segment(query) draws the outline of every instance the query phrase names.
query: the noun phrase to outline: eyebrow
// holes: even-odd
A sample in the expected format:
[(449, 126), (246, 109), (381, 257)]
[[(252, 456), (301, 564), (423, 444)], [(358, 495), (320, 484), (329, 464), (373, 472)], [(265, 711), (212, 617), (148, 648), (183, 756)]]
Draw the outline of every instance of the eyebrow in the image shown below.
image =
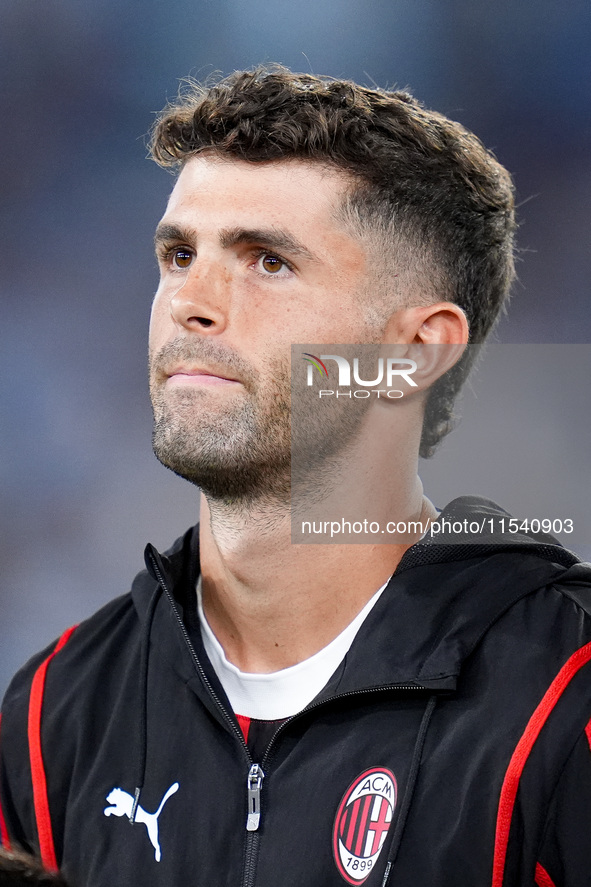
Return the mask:
[[(319, 261), (316, 256), (290, 233), (276, 228), (265, 229), (236, 227), (229, 229), (222, 229), (219, 235), (219, 241), (222, 248), (229, 248), (236, 245), (247, 243), (255, 243), (270, 250), (284, 251), (296, 256), (300, 256), (311, 261)], [(191, 228), (181, 228), (175, 225), (164, 223), (157, 226), (154, 239), (157, 247), (160, 243), (173, 242), (184, 242), (195, 243), (198, 238), (197, 232)]]
[(256, 243), (268, 249), (288, 252), (294, 255), (301, 256), (312, 261), (318, 261), (317, 257), (299, 241), (289, 233), (276, 228), (263, 229), (234, 228), (223, 230), (220, 234), (220, 242), (223, 248), (227, 248), (244, 243)]
[(182, 229), (176, 225), (168, 224), (159, 224), (156, 229), (154, 237), (155, 247), (162, 243), (175, 242), (181, 242), (194, 241), (197, 235), (193, 229)]

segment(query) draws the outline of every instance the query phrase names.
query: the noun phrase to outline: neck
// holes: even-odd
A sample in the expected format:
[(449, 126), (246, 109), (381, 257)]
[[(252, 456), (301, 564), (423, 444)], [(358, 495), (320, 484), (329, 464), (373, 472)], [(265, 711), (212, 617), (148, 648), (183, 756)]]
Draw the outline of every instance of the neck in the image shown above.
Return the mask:
[[(202, 498), (200, 545), (204, 611), (209, 624), (222, 646), (228, 659), (243, 671), (267, 673), (289, 667), (313, 655), (333, 640), (355, 617), (396, 568), (406, 550), (422, 535), (418, 530), (398, 544), (293, 544), (291, 510), (286, 504), (266, 498), (242, 508)], [(435, 517), (435, 509), (423, 496), (421, 483), (416, 473), (416, 442), (401, 439), (384, 454), (383, 438), (371, 427), (359, 442), (357, 455), (349, 451), (341, 472), (350, 493), (352, 482), (357, 518), (378, 501), (388, 504), (387, 519), (425, 522)], [(332, 483), (326, 496), (313, 496), (326, 509), (345, 507), (348, 496), (343, 495), (344, 485)], [(306, 505), (298, 502), (298, 514)]]

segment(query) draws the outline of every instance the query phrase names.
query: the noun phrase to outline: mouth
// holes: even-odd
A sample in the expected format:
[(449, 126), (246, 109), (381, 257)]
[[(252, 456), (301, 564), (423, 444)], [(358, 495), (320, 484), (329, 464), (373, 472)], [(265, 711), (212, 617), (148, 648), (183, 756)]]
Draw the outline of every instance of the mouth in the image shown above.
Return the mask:
[(221, 372), (198, 367), (176, 366), (165, 372), (166, 386), (201, 386), (210, 387), (224, 385), (238, 385), (242, 383), (234, 377)]

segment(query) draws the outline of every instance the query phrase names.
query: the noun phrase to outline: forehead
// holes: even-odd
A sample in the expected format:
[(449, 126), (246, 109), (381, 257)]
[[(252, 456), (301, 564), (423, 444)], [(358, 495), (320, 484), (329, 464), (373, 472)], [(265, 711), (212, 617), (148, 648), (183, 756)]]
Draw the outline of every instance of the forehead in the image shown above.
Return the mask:
[(210, 155), (199, 155), (188, 160), (182, 169), (169, 200), (165, 216), (189, 222), (201, 216), (221, 225), (242, 223), (284, 226), (303, 229), (319, 226), (344, 230), (337, 216), (337, 210), (353, 180), (345, 173), (318, 163), (290, 160), (256, 163)]

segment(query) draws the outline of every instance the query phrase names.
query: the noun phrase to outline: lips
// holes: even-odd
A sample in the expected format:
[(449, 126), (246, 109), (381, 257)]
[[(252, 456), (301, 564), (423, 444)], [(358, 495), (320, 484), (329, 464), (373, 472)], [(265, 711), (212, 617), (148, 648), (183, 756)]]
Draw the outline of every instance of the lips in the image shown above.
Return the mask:
[(194, 384), (212, 385), (221, 384), (241, 384), (239, 380), (223, 371), (209, 369), (198, 367), (189, 367), (181, 365), (168, 369), (165, 373), (167, 382), (174, 384), (185, 384), (189, 385)]
[(150, 375), (153, 385), (171, 388), (192, 386), (198, 388), (216, 385), (231, 388), (239, 384), (250, 391), (259, 374), (233, 349), (222, 343), (203, 338), (189, 340), (183, 337), (179, 337), (150, 352)]

